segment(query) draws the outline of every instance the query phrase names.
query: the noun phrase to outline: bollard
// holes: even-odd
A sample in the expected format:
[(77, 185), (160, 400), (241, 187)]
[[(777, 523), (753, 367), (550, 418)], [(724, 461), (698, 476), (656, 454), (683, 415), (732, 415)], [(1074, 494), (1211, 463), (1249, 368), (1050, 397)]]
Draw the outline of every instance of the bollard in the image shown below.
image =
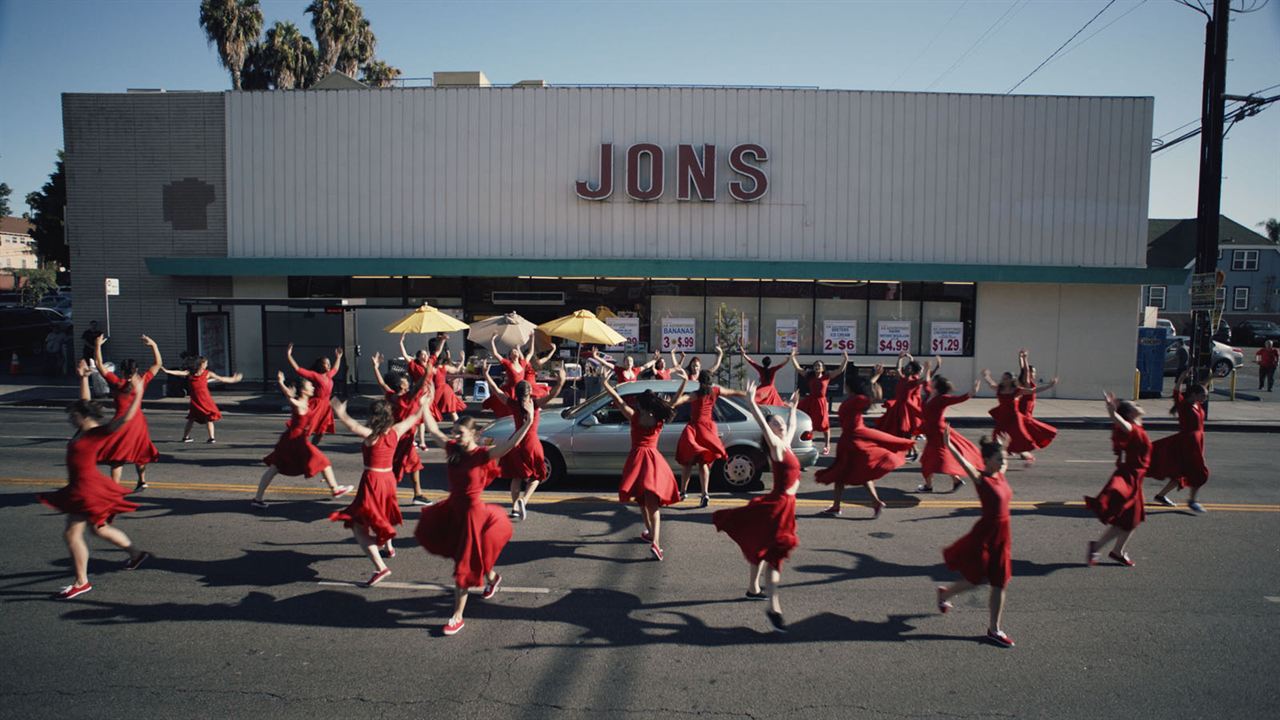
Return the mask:
[(1141, 379), (1141, 371), (1135, 368), (1133, 391), (1133, 400), (1135, 401), (1139, 400)]
[(1236, 369), (1233, 367), (1230, 377), (1230, 390), (1229, 399), (1234, 402), (1236, 398), (1237, 372)]

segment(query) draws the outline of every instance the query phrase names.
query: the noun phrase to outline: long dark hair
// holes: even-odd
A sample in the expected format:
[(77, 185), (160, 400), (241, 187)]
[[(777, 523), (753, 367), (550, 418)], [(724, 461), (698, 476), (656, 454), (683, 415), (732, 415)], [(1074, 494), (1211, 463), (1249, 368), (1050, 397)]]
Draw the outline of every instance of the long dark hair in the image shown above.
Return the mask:
[(101, 405), (97, 402), (86, 400), (77, 400), (67, 405), (66, 410), (68, 414), (78, 414), (82, 416), (96, 421), (101, 420), (104, 416), (104, 411)]
[[(1207, 397), (1207, 389), (1203, 384), (1192, 382), (1187, 384), (1184, 394), (1184, 401), (1190, 401), (1189, 398), (1193, 396), (1202, 396)], [(1177, 415), (1178, 410), (1180, 403), (1174, 402), (1169, 411), (1169, 415), (1173, 416)]]
[(128, 390), (128, 382), (133, 376), (137, 374), (138, 366), (135, 359), (130, 358), (121, 362), (117, 375), (124, 383), (117, 389), (124, 390)]
[(984, 436), (980, 439), (979, 446), (983, 460), (985, 461), (996, 455), (1002, 451), (1004, 446), (998, 439), (993, 437)]
[(396, 423), (390, 402), (384, 399), (380, 399), (373, 402), (370, 406), (370, 411), (368, 423), (374, 437), (379, 437), (388, 431)]
[[(446, 447), (447, 462), (450, 464), (455, 464), (461, 461), (467, 453), (456, 443), (451, 442)], [(474, 428), (476, 423), (474, 417), (467, 415), (461, 415), (454, 424), (454, 429), (469, 428)]]
[(911, 360), (903, 367), (903, 375), (906, 376), (919, 375), (923, 369), (920, 363), (914, 360)]
[(674, 415), (674, 410), (670, 403), (650, 390), (646, 390), (636, 397), (636, 405), (641, 409), (653, 415), (656, 420), (664, 423), (670, 420)]
[(701, 370), (696, 379), (699, 384), (698, 388), (695, 392), (701, 395), (705, 395), (709, 393), (709, 389), (714, 387), (712, 375), (709, 370)]
[(869, 378), (863, 377), (856, 372), (856, 367), (852, 372), (848, 373), (846, 381), (846, 386), (852, 395), (859, 396), (864, 396), (870, 399), (874, 399), (874, 386)]
[(311, 367), (311, 370), (318, 373), (325, 372), (324, 364), (329, 360), (323, 356), (314, 360)]
[(954, 390), (954, 386), (945, 376), (937, 375), (933, 377), (933, 386), (935, 391), (939, 394), (947, 394)]
[(771, 356), (764, 356), (761, 362), (761, 365), (766, 368), (770, 367), (772, 363)]

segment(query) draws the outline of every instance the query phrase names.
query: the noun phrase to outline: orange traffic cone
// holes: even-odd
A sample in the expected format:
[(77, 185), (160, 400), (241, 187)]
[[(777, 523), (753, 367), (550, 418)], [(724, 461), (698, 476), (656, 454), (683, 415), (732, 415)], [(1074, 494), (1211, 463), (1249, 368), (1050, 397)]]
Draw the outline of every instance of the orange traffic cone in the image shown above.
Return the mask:
[(13, 352), (11, 356), (11, 360), (9, 368), (9, 375), (18, 375), (20, 372), (20, 361), (17, 352)]

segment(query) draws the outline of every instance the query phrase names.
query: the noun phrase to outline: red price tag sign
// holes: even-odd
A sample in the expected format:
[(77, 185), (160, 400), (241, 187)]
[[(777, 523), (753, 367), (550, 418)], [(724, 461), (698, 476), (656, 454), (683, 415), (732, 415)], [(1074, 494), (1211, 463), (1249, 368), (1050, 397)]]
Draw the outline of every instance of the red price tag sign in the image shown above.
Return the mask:
[(855, 352), (856, 345), (854, 340), (850, 339), (826, 339), (824, 342), (824, 351), (828, 353), (832, 353)]
[(878, 343), (878, 353), (882, 354), (897, 353), (910, 350), (910, 343), (909, 339), (893, 338), (888, 339), (880, 339)]
[(958, 338), (949, 337), (947, 338), (933, 338), (931, 347), (931, 351), (936, 354), (952, 354), (960, 352), (960, 343)]

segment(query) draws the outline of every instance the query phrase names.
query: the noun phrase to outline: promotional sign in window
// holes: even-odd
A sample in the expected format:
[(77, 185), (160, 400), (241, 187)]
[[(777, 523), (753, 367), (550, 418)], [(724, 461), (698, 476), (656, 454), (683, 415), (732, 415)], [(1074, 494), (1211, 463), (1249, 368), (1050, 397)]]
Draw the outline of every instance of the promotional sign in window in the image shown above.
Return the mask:
[(963, 322), (947, 322), (939, 321), (931, 323), (931, 332), (930, 353), (937, 355), (962, 355), (964, 327)]
[(877, 354), (896, 354), (904, 351), (911, 352), (911, 321), (886, 320), (888, 321), (878, 321), (877, 348)]
[(775, 330), (775, 352), (784, 353), (789, 353), (794, 349), (798, 347), (799, 341), (799, 319), (776, 319)]
[(662, 322), (661, 337), (661, 344), (660, 348), (662, 352), (668, 352), (674, 350), (678, 352), (693, 352), (695, 347), (695, 318), (664, 318)]
[(606, 324), (626, 339), (623, 345), (606, 347), (606, 351), (635, 351), (639, 343), (639, 333), (640, 321), (638, 317), (632, 316), (613, 316), (605, 319)]
[(847, 352), (851, 354), (856, 354), (857, 350), (856, 338), (858, 325), (857, 320), (825, 320), (823, 324), (823, 353), (834, 354)]

